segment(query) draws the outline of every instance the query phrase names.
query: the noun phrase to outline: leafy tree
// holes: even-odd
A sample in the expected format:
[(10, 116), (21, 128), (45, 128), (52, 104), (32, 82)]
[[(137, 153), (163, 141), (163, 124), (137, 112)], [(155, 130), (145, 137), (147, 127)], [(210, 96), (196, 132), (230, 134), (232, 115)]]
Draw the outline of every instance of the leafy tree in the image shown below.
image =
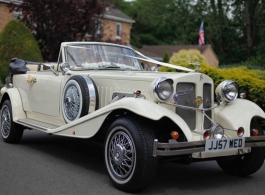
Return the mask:
[(37, 43), (33, 35), (29, 30), (21, 21), (17, 20), (12, 20), (7, 24), (1, 32), (0, 35), (0, 78), (2, 83), (6, 82), (5, 81), (6, 76), (8, 76), (8, 69), (11, 59), (15, 57), (30, 61), (36, 61), (38, 62), (43, 61), (42, 55)]
[(193, 0), (189, 1), (181, 0), (137, 0), (130, 2), (125, 2), (120, 0), (116, 0), (117, 7), (133, 18), (137, 22), (133, 25), (132, 32), (132, 45), (139, 47), (144, 44), (149, 45), (153, 44), (157, 45), (164, 44), (197, 44), (200, 21), (204, 21), (205, 33), (205, 38), (206, 44), (211, 44), (218, 57), (221, 64), (226, 64), (239, 63), (250, 59), (251, 62), (262, 63), (259, 59), (264, 59), (265, 49), (265, 1), (249, 0)]
[(258, 43), (255, 43), (255, 44), (251, 50), (255, 52), (255, 56), (251, 56), (246, 62), (247, 65), (251, 65), (257, 67), (259, 67), (265, 69), (265, 61), (264, 63), (265, 55), (265, 13), (265, 2), (263, 1), (261, 1), (259, 5), (259, 10), (258, 14), (259, 16), (257, 19), (257, 26), (259, 30), (255, 33), (258, 33)]
[(245, 37), (247, 41), (247, 53), (250, 54), (253, 47), (259, 41), (257, 36), (259, 29), (258, 24), (259, 18), (263, 15), (261, 7), (262, 6), (261, 1), (253, 0), (247, 0), (241, 1), (235, 0), (234, 4), (235, 8), (236, 8), (234, 12), (237, 13), (236, 18), (238, 20), (242, 22), (241, 25), (244, 30), (243, 32)]
[(89, 40), (94, 40), (100, 38), (96, 36), (96, 32), (99, 27), (100, 22), (99, 21), (103, 11), (104, 11), (106, 4), (110, 2), (105, 0), (104, 4), (101, 0), (84, 0), (80, 1), (64, 0), (23, 0), (23, 3), (19, 5), (13, 4), (11, 6), (11, 10), (22, 11), (22, 20), (34, 34), (38, 42), (44, 58), (49, 61), (56, 61), (57, 59), (60, 46), (60, 43), (64, 41), (81, 41), (86, 33), (89, 32), (91, 36)]
[[(134, 19), (136, 22), (133, 26), (131, 33), (132, 35), (131, 39), (132, 45), (140, 47), (144, 44), (150, 45), (153, 44), (183, 44), (186, 40), (189, 41), (189, 44), (196, 44), (197, 40), (199, 24), (193, 22), (199, 20), (194, 17), (188, 17), (193, 15), (191, 11), (191, 6), (189, 1), (173, 0), (137, 0), (130, 2), (120, 2), (117, 7)], [(194, 29), (196, 24), (196, 32), (189, 29)]]

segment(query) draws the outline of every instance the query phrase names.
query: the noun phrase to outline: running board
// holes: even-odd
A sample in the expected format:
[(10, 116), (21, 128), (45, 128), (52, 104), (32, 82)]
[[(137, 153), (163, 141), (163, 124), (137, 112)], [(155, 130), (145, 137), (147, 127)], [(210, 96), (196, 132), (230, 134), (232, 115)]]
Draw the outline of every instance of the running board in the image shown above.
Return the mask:
[(49, 129), (54, 129), (58, 127), (59, 126), (57, 126), (43, 122), (38, 121), (33, 119), (21, 118), (23, 119), (18, 119), (17, 121), (18, 123), (30, 128), (42, 130), (43, 131), (47, 131)]

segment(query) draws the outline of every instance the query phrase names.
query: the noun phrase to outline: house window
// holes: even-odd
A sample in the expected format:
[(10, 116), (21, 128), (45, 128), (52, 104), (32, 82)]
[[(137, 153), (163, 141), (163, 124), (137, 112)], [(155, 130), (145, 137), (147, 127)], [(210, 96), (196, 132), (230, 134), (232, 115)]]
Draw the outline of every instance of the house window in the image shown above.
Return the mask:
[(116, 23), (116, 39), (121, 39), (122, 25), (121, 23)]

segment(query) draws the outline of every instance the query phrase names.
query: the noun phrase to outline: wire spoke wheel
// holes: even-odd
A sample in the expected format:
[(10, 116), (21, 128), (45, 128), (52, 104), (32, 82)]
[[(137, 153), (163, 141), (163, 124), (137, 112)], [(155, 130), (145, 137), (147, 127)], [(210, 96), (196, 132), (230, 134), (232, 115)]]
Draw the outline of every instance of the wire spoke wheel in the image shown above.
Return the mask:
[(84, 116), (88, 114), (90, 98), (89, 100), (89, 91), (87, 83), (83, 77), (79, 75), (75, 75), (68, 80), (63, 90), (61, 102), (63, 116), (66, 123), (69, 123)]
[(1, 122), (1, 132), (3, 137), (5, 138), (9, 136), (11, 127), (11, 121), (9, 108), (5, 105), (5, 107), (4, 105), (2, 109)]
[(136, 117), (126, 116), (125, 117), (121, 117), (112, 122), (107, 133), (105, 141), (105, 164), (111, 180), (114, 186), (121, 190), (128, 192), (135, 192), (143, 189), (147, 187), (154, 179), (157, 171), (157, 167), (158, 161), (153, 155), (154, 133), (148, 124), (148, 122), (144, 122)]
[(83, 76), (77, 75), (70, 77), (69, 79), (66, 83), (64, 87), (61, 99), (61, 105), (63, 117), (66, 123), (69, 123), (86, 115), (98, 109), (99, 104), (97, 87), (93, 80), (91, 78)]
[(131, 173), (135, 163), (134, 164), (135, 158), (135, 149), (134, 144), (130, 137), (126, 133), (122, 131), (119, 131), (113, 135), (110, 140), (110, 143), (108, 149), (108, 158), (111, 170), (115, 176), (121, 179), (127, 178), (130, 174)]
[(78, 88), (74, 85), (70, 85), (66, 90), (64, 100), (64, 111), (67, 118), (72, 121), (72, 120), (76, 119), (79, 113), (81, 104), (81, 99), (80, 94)]
[(1, 135), (4, 141), (8, 143), (18, 143), (21, 139), (24, 131), (24, 127), (14, 122), (13, 121), (12, 108), (10, 100), (5, 100), (1, 108), (1, 125), (0, 123), (1, 131)]

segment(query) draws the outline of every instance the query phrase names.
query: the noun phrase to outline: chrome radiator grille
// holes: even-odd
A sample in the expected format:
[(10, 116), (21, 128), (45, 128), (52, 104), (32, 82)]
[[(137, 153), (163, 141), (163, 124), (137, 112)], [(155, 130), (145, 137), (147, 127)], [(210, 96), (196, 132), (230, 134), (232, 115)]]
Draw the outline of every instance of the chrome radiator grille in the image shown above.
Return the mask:
[[(212, 105), (212, 85), (207, 83), (206, 82), (203, 86), (203, 108), (210, 108)], [(204, 117), (204, 129), (209, 129), (211, 126), (211, 121), (206, 117)], [(205, 113), (208, 117), (212, 118), (212, 111), (210, 110), (208, 111), (205, 112)]]
[[(197, 96), (196, 95), (196, 88), (194, 83), (178, 83), (176, 87), (176, 92), (179, 96), (178, 102), (178, 105), (181, 105), (191, 107), (196, 107), (195, 100)], [(196, 127), (196, 111), (194, 110), (185, 109), (177, 107), (176, 108), (176, 114), (177, 114), (184, 119), (184, 120), (188, 125), (191, 130), (194, 130)], [(204, 82), (203, 87), (203, 98), (202, 96), (203, 102), (203, 108), (208, 108), (212, 106), (212, 85)], [(204, 117), (204, 129), (208, 129), (211, 125), (211, 121), (206, 117)], [(206, 114), (211, 118), (212, 113), (210, 112), (212, 111), (206, 111)]]
[[(178, 104), (180, 105), (192, 107), (196, 107), (195, 103), (194, 101), (196, 97), (196, 93), (195, 84), (193, 83), (178, 83), (176, 88), (176, 92), (179, 96)], [(196, 125), (196, 111), (187, 109), (179, 108), (177, 106), (176, 111), (176, 113), (181, 117), (184, 119), (184, 120), (188, 125), (191, 130), (194, 130)]]

